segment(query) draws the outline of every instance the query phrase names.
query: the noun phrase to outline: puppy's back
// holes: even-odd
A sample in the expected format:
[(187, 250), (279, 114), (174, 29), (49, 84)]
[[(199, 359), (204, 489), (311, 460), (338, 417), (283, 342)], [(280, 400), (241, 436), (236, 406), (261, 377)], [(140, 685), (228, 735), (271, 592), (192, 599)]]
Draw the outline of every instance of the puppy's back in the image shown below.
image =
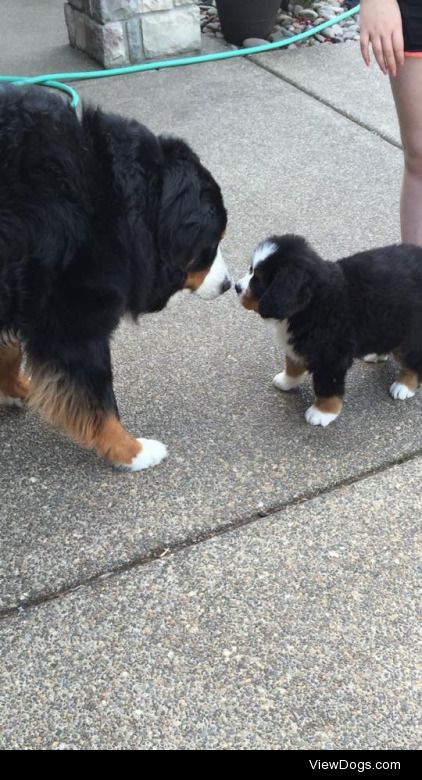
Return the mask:
[(405, 292), (409, 287), (422, 286), (422, 247), (409, 244), (395, 244), (358, 253), (340, 260), (338, 262), (350, 284), (357, 284), (364, 287), (380, 288), (401, 291)]
[(376, 351), (387, 352), (396, 348), (413, 334), (412, 338), (422, 339), (422, 248), (411, 245), (402, 244), (389, 246), (360, 253), (338, 261), (347, 281), (349, 312), (354, 324), (354, 330), (362, 347), (363, 353)]

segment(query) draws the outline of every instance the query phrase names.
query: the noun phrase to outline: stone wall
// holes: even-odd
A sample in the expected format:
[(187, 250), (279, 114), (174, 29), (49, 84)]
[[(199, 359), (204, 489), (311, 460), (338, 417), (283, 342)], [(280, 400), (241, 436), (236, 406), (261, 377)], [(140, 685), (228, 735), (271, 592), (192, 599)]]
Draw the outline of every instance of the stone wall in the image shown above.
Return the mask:
[(198, 5), (190, 0), (69, 0), (65, 5), (65, 15), (70, 44), (75, 47), (84, 51), (107, 68), (117, 67), (134, 63), (196, 51), (201, 48), (200, 14)]

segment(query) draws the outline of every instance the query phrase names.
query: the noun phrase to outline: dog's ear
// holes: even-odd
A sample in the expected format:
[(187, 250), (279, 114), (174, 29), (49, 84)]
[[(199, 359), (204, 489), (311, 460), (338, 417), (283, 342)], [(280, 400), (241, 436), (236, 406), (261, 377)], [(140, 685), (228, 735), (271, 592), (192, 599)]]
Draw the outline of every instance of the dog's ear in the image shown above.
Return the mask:
[(309, 272), (305, 264), (292, 261), (284, 268), (278, 270), (268, 288), (259, 301), (258, 311), (263, 318), (272, 318), (280, 320), (287, 319), (306, 308), (312, 297), (312, 292)]
[(169, 259), (177, 258), (188, 253), (195, 243), (201, 229), (201, 216), (200, 183), (198, 178), (190, 165), (184, 161), (175, 164), (165, 173), (162, 190), (158, 221), (158, 233), (161, 255)]

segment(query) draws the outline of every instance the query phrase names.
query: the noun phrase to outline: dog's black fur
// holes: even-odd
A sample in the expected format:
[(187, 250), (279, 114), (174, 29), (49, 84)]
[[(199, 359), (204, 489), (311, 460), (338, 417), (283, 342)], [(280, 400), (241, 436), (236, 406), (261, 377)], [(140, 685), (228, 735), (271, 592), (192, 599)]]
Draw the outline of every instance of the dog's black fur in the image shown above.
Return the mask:
[(303, 237), (293, 235), (271, 236), (265, 243), (274, 244), (277, 249), (258, 265), (249, 284), (249, 294), (257, 303), (257, 310), (263, 318), (271, 318), (289, 323), (288, 334), (290, 345), (313, 376), (316, 398), (343, 397), (345, 376), (354, 359), (370, 353), (395, 353), (403, 367), (415, 373), (422, 382), (422, 248), (411, 245), (394, 245), (362, 252), (335, 262), (323, 261)]
[(109, 338), (125, 312), (134, 317), (163, 308), (172, 294), (186, 286), (187, 273), (209, 268), (227, 223), (220, 188), (188, 145), (180, 139), (156, 136), (138, 122), (85, 107), (81, 120), (64, 101), (40, 88), (23, 89), (10, 87), (0, 90), (0, 334), (13, 333), (24, 345), (30, 364), (61, 374), (80, 395), (81, 403), (99, 412), (117, 409), (113, 393)]

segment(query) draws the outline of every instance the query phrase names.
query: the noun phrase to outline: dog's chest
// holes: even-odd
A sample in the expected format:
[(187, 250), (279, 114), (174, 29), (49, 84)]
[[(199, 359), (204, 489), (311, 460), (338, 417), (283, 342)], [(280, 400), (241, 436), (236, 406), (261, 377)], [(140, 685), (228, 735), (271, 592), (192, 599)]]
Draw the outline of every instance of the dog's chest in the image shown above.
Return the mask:
[(269, 321), (274, 331), (277, 344), (285, 354), (293, 360), (298, 359), (298, 357), (292, 345), (292, 335), (289, 329), (289, 323), (288, 319), (281, 321), (273, 319)]

